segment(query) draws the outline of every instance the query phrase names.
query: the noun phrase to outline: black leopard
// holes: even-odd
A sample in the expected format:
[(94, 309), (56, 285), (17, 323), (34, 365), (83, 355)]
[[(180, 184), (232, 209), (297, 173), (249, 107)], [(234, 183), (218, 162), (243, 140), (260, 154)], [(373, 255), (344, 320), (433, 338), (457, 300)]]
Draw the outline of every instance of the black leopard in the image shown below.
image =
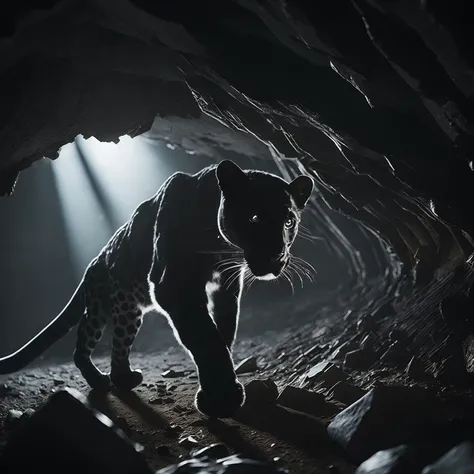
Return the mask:
[[(167, 317), (177, 339), (188, 352), (197, 367), (199, 386), (195, 402), (199, 412), (211, 417), (229, 417), (244, 403), (244, 391), (235, 374), (231, 351), (237, 328), (242, 287), (246, 278), (265, 280), (279, 278), (292, 263), (291, 247), (297, 234), (302, 212), (313, 190), (313, 180), (306, 176), (299, 176), (290, 183), (273, 174), (255, 170), (242, 170), (232, 161), (226, 160), (191, 175), (178, 172), (169, 177), (153, 197), (141, 203), (128, 221), (115, 234), (88, 266), (76, 291), (62, 312), (44, 329), (15, 353), (0, 359), (0, 374), (12, 373), (26, 366), (77, 324), (78, 330), (74, 361), (91, 388), (131, 390), (142, 382), (142, 372), (131, 368), (129, 360), (130, 351), (142, 323), (143, 314), (152, 307)], [(113, 325), (113, 344), (110, 374), (103, 373), (94, 365), (91, 356), (108, 323)]]

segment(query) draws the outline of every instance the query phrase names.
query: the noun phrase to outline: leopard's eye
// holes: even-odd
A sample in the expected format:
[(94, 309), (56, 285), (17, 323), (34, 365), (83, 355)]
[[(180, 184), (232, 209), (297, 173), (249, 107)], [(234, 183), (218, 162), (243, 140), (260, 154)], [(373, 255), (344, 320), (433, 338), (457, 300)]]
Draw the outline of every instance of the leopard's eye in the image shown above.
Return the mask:
[(286, 229), (290, 229), (294, 228), (296, 224), (296, 220), (295, 217), (291, 216), (286, 220), (284, 225)]
[(260, 220), (259, 216), (256, 214), (255, 214), (250, 217), (249, 216), (249, 221), (252, 223), (258, 223)]

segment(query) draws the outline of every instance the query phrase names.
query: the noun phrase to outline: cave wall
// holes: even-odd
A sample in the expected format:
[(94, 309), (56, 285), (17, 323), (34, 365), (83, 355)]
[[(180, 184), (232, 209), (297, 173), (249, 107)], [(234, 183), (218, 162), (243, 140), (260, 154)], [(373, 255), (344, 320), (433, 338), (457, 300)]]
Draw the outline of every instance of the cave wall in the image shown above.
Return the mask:
[[(256, 158), (268, 156), (268, 150), (287, 175), (296, 165), (316, 179), (318, 195), (313, 216), (340, 257), (351, 260), (354, 284), (364, 284), (363, 263), (334, 220), (328, 221), (324, 211), (328, 206), (359, 221), (370, 233), (375, 231), (394, 260), (389, 267), (393, 280), (424, 284), (439, 275), (440, 270), (465, 262), (473, 249), (473, 235), (472, 94), (473, 55), (469, 45), (473, 32), (463, 14), (463, 2), (416, 1), (336, 0), (330, 2), (225, 0), (155, 2), (144, 0), (39, 1), (33, 11), (27, 2), (17, 2), (11, 12), (3, 15), (0, 42), (0, 103), (0, 194), (11, 195), (19, 172), (43, 156), (55, 159), (61, 146), (72, 141), (78, 134), (104, 141), (115, 140), (123, 134), (134, 136), (146, 131), (191, 151), (197, 144), (217, 153), (239, 149)], [(187, 139), (186, 129), (194, 131)], [(396, 285), (386, 291), (397, 291)]]

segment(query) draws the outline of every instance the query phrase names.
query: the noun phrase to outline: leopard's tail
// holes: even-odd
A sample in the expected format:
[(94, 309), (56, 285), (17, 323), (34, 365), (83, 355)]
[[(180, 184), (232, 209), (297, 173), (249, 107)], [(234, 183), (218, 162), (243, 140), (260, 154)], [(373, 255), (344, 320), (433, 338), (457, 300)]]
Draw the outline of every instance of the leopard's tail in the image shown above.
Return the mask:
[(58, 316), (42, 330), (22, 347), (13, 353), (0, 359), (0, 374), (9, 374), (22, 369), (32, 362), (51, 346), (67, 334), (72, 328), (78, 324), (84, 312), (85, 306), (83, 286), (82, 280), (68, 303)]

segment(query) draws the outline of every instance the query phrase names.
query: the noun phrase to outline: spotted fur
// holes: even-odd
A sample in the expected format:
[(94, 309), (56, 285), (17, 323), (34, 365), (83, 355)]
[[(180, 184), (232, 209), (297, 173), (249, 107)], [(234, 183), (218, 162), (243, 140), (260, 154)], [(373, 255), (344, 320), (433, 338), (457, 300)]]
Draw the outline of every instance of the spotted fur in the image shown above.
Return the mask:
[[(311, 178), (301, 176), (289, 183), (274, 175), (254, 170), (243, 171), (231, 161), (226, 160), (192, 175), (175, 172), (152, 198), (140, 204), (131, 217), (115, 234), (87, 268), (82, 281), (66, 308), (42, 331), (17, 352), (0, 360), (0, 373), (11, 373), (25, 366), (76, 325), (78, 329), (74, 361), (90, 386), (99, 389), (132, 389), (142, 382), (142, 373), (130, 367), (130, 352), (143, 320), (144, 314), (152, 307), (167, 317), (176, 337), (194, 360), (198, 372), (200, 387), (196, 397), (197, 408), (207, 416), (222, 417), (231, 415), (244, 402), (244, 391), (235, 374), (231, 353), (237, 327), (241, 294), (245, 278), (272, 279), (284, 272), (290, 260), (290, 248), (296, 236), (301, 213), (312, 191), (313, 185)], [(113, 341), (110, 374), (102, 373), (90, 358), (108, 323), (113, 327)]]

